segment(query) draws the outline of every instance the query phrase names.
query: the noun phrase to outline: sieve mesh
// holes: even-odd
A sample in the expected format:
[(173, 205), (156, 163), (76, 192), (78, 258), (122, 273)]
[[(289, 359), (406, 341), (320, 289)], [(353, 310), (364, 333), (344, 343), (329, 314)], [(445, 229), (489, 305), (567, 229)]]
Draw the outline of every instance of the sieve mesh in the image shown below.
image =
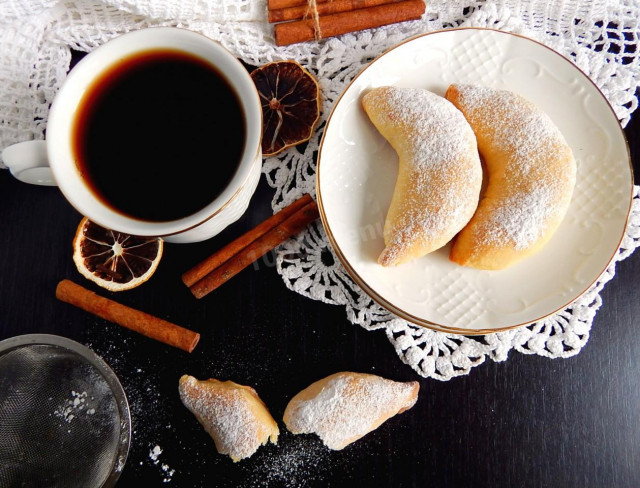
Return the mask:
[(127, 456), (130, 437), (130, 420), (127, 402), (121, 386), (112, 371), (92, 351), (72, 341), (55, 336), (36, 335), (10, 339), (0, 343), (0, 487), (20, 486), (25, 487), (89, 487), (114, 486)]

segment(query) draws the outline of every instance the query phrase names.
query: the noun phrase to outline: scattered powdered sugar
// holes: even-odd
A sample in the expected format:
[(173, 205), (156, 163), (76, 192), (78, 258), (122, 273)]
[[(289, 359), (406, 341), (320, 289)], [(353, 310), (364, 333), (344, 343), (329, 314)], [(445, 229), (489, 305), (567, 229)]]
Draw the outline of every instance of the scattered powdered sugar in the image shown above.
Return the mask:
[[(259, 456), (254, 463), (247, 467), (248, 476), (240, 486), (248, 488), (267, 488), (271, 487), (288, 488), (303, 488), (307, 486), (320, 486), (319, 481), (323, 479), (336, 468), (332, 451), (328, 450), (317, 438), (312, 436), (294, 435), (288, 432), (283, 432), (283, 441), (264, 455)], [(344, 451), (340, 454), (343, 464), (340, 468), (345, 469), (348, 465), (348, 455)]]
[(176, 470), (170, 468), (166, 463), (160, 463), (159, 458), (160, 454), (163, 452), (161, 447), (159, 445), (155, 445), (149, 452), (149, 458), (154, 465), (159, 465), (163, 476), (163, 482), (167, 483), (170, 482)]
[[(131, 412), (133, 441), (126, 464), (129, 479), (144, 478), (155, 472), (164, 483), (191, 486), (205, 485), (241, 488), (299, 488), (323, 486), (333, 486), (331, 480), (336, 478), (336, 472), (349, 473), (356, 469), (355, 460), (362, 446), (354, 445), (339, 452), (330, 451), (316, 435), (293, 435), (283, 427), (277, 443), (261, 447), (250, 458), (231, 464), (229, 459), (217, 454), (210, 443), (195, 442), (185, 431), (192, 423), (189, 411), (178, 401), (171, 406), (172, 399), (166, 396), (175, 394), (175, 380), (163, 382), (163, 376), (174, 376), (172, 350), (155, 358), (136, 353), (135, 343), (117, 330), (90, 327), (91, 345), (117, 373), (127, 392)], [(208, 355), (202, 357), (202, 366), (210, 376), (219, 377), (226, 375), (250, 378), (248, 384), (253, 383), (258, 372), (262, 377), (272, 373), (267, 362), (250, 363), (237, 349), (229, 348), (218, 354), (219, 361), (212, 363)], [(384, 440), (375, 438), (367, 441), (378, 445)], [(118, 463), (125, 467), (125, 458)], [(223, 473), (225, 478), (218, 477), (218, 473)], [(102, 404), (97, 412), (102, 414)], [(285, 363), (292, 361), (285, 356)]]
[(159, 455), (162, 453), (162, 448), (161, 450), (160, 446), (156, 445), (156, 446), (152, 448), (149, 454), (149, 458), (155, 463), (157, 463)]
[[(86, 391), (78, 392), (71, 390), (71, 397), (67, 400), (65, 404), (57, 408), (53, 413), (57, 417), (62, 418), (65, 422), (70, 423), (78, 415), (83, 412), (83, 411), (87, 405), (86, 403), (88, 396)], [(89, 408), (84, 413), (88, 415), (92, 415), (96, 413), (94, 408)]]
[(334, 375), (316, 396), (308, 400), (295, 402), (295, 398), (287, 409), (291, 408), (290, 413), (285, 412), (288, 430), (295, 433), (316, 433), (329, 449), (341, 449), (354, 440), (364, 435), (401, 410), (412, 407), (416, 400), (414, 393), (415, 383), (401, 383), (371, 375), (342, 373)]
[(126, 391), (131, 417), (132, 436), (141, 444), (149, 444), (156, 441), (155, 434), (160, 431), (166, 431), (171, 428), (169, 412), (164, 408), (163, 390), (159, 387), (159, 373), (158, 368), (151, 359), (141, 355), (137, 355), (132, 351), (127, 338), (122, 339), (119, 334), (115, 334), (107, 329), (89, 328), (89, 334), (99, 334), (93, 345), (90, 341), (87, 345), (94, 350), (106, 361), (118, 376), (122, 385), (132, 385)]
[(370, 91), (364, 98), (364, 105), (373, 123), (399, 154), (401, 165), (398, 182), (403, 182), (403, 194), (394, 194), (387, 222), (393, 221), (393, 227), (385, 226), (385, 241), (388, 245), (381, 257), (382, 264), (396, 264), (399, 257), (417, 246), (424, 248), (427, 253), (445, 244), (469, 221), (476, 207), (482, 180), (482, 170), (477, 150), (475, 136), (464, 117), (451, 103), (442, 97), (423, 89), (384, 87)]
[(166, 483), (170, 481), (172, 477), (175, 472), (175, 470), (170, 468), (168, 465), (163, 463), (162, 465), (161, 463), (161, 469), (163, 473), (164, 476), (162, 481)]

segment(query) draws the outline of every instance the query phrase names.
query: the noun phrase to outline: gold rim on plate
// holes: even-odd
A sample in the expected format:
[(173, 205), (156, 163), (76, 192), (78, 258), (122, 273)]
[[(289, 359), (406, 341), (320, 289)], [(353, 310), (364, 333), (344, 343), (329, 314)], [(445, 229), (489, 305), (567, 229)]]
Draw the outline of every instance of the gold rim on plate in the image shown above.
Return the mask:
[(595, 284), (615, 258), (627, 228), (633, 197), (633, 169), (628, 142), (618, 121), (617, 126), (626, 146), (626, 159), (629, 166), (631, 178), (631, 189), (626, 210), (625, 225), (616, 247), (604, 266), (593, 280), (570, 300), (562, 305), (532, 320), (500, 328), (466, 329), (449, 326), (416, 316), (396, 306), (371, 287), (355, 270), (343, 253), (333, 233), (327, 217), (323, 200), (320, 181), (320, 169), (325, 141), (333, 116), (343, 97), (359, 77), (384, 57), (399, 47), (424, 37), (457, 31), (490, 31), (519, 38), (536, 44), (555, 54), (558, 58), (567, 63), (596, 89), (617, 121), (617, 117), (614, 110), (598, 86), (579, 68), (570, 60), (561, 54), (547, 46), (537, 41), (521, 35), (489, 28), (463, 27), (431, 32), (414, 36), (392, 47), (379, 55), (360, 71), (346, 87), (336, 101), (328, 118), (319, 147), (316, 171), (316, 193), (321, 220), (329, 241), (336, 255), (351, 277), (373, 300), (386, 309), (401, 318), (417, 325), (447, 333), (467, 335), (481, 335), (510, 330), (537, 322), (558, 312), (565, 309)]

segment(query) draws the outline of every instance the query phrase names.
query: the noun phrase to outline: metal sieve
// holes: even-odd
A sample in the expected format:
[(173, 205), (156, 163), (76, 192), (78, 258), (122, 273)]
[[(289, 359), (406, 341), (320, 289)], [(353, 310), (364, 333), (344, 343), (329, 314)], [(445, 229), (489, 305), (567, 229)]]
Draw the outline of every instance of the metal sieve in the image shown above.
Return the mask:
[(109, 366), (90, 349), (74, 341), (54, 335), (32, 334), (11, 338), (0, 342), (0, 487), (113, 487), (125, 465), (131, 437), (131, 423), (128, 403), (122, 386)]

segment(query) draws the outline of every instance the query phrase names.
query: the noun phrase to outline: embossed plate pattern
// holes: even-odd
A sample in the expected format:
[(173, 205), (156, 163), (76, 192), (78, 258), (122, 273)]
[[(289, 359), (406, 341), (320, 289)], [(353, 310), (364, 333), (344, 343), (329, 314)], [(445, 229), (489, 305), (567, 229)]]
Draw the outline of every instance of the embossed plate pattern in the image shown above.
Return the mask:
[[(336, 254), (354, 279), (368, 294), (386, 308), (409, 321), (443, 331), (476, 334), (508, 329), (537, 321), (567, 306), (590, 287), (604, 271), (617, 250), (623, 235), (631, 205), (633, 180), (628, 147), (618, 120), (605, 98), (589, 78), (568, 60), (549, 48), (527, 38), (496, 30), (469, 28), (435, 32), (406, 41), (377, 58), (356, 77), (337, 102), (327, 124), (318, 156), (317, 193), (323, 224)], [(372, 87), (388, 85), (425, 88), (443, 96), (448, 85), (455, 82), (482, 84), (519, 93), (536, 104), (553, 119), (572, 148), (577, 161), (577, 183), (568, 214), (553, 238), (542, 251), (506, 270), (486, 271), (462, 267), (448, 260), (449, 246), (410, 263), (393, 268), (384, 268), (375, 262), (383, 247), (382, 229), (397, 175), (397, 155), (369, 121), (360, 104), (361, 95)]]

